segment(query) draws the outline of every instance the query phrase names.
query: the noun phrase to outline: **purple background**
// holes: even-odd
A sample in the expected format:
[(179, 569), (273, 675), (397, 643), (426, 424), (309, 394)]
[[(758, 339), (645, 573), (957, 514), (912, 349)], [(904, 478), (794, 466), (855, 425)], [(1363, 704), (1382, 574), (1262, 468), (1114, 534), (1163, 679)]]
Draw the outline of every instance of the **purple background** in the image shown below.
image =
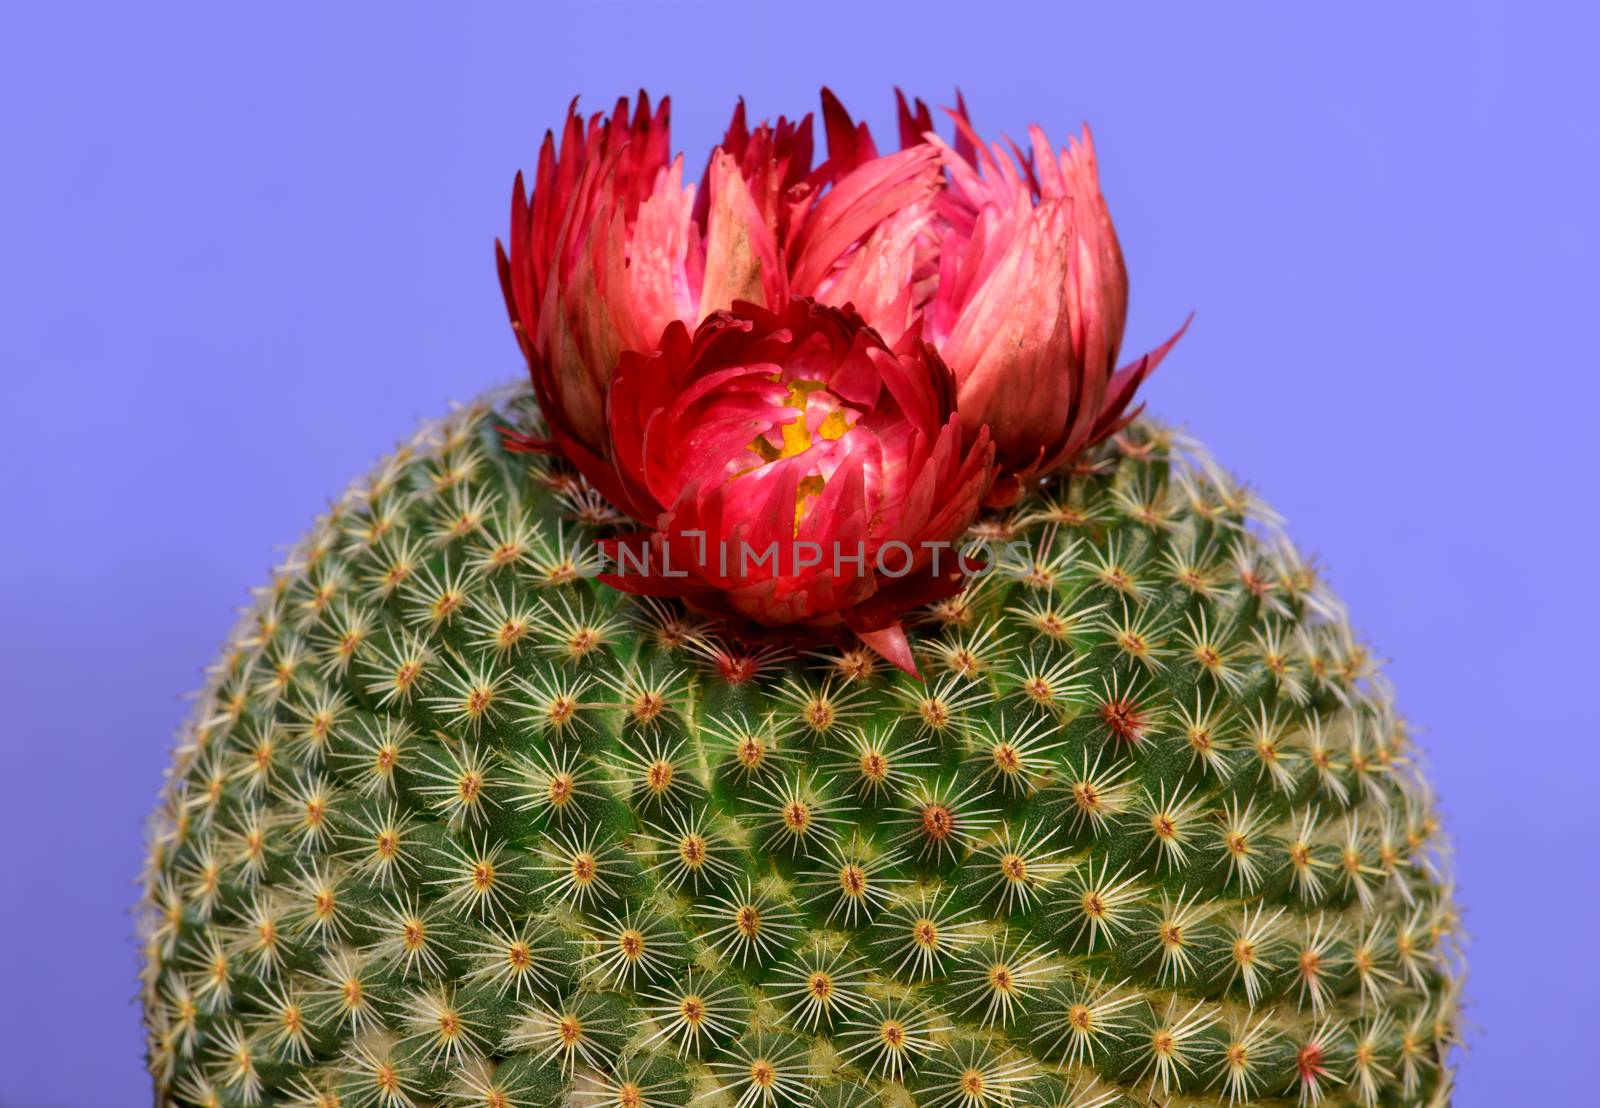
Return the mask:
[(1041, 122), (1055, 138), (1089, 118), (1135, 285), (1130, 348), (1153, 344), (1194, 308), (1198, 322), (1148, 390), (1156, 411), (1186, 424), (1280, 508), (1347, 598), (1422, 729), (1455, 844), (1473, 962), (1462, 1106), (1600, 1103), (1593, 1026), (1596, 979), (1593, 787), (1596, 499), (1593, 485), (1596, 135), (1595, 18), (1575, 4), (1039, 4), (785, 3), (617, 5), (306, 5), (7, 4), (0, 32), (0, 383), (7, 463), (0, 562), (0, 686), (6, 707), (0, 817), (0, 1106), (86, 1108), (147, 1103), (134, 995), (133, 882), (170, 735), (236, 607), (326, 499), (422, 418), (520, 371), (490, 265), (512, 178), (577, 91), (593, 109), (640, 85), (674, 95), (676, 138), (696, 169), (740, 92), (758, 115), (810, 110), (824, 80), (888, 136), (895, 82), (943, 103), (959, 82), (986, 133)]

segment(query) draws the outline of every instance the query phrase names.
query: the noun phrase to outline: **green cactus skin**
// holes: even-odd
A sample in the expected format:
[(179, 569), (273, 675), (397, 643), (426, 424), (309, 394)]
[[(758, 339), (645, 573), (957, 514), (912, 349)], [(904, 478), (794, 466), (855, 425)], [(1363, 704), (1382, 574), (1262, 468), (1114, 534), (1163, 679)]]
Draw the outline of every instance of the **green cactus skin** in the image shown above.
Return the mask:
[(960, 596), (916, 617), (920, 684), (859, 649), (800, 646), (740, 653), (694, 616), (593, 583), (593, 539), (618, 519), (559, 465), (503, 451), (496, 426), (535, 424), (531, 400), (513, 390), (455, 413), (383, 463), (321, 519), (239, 625), (183, 735), (156, 822), (146, 878), (143, 995), (157, 1104), (373, 1108), (705, 1105), (709, 1108), (1204, 1105), (1251, 1103), (1445, 1104), (1461, 971), (1456, 920), (1436, 817), (1390, 694), (1333, 600), (1247, 492), (1174, 434), (1142, 422), (1096, 454), (1069, 483), (979, 524), (981, 536), (1027, 541), (1035, 559), (1002, 558)]

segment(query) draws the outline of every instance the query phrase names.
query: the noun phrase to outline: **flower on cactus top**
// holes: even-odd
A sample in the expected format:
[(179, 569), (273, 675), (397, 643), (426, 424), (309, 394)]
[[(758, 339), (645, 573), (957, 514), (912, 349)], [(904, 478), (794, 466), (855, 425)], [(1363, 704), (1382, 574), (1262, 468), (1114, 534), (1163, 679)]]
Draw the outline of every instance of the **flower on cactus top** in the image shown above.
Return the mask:
[[(881, 158), (850, 148), (813, 169), (811, 117), (749, 128), (741, 102), (721, 145), (712, 152), (700, 187), (684, 183), (683, 159), (669, 151), (669, 100), (653, 110), (642, 92), (632, 112), (624, 98), (610, 116), (596, 114), (585, 121), (572, 104), (560, 144), (547, 133), (530, 195), (517, 175), (508, 246), (497, 246), (497, 261), (507, 306), (550, 429), (551, 442), (523, 445), (552, 447), (573, 460), (607, 458), (605, 390), (624, 351), (649, 352), (673, 320), (691, 327), (737, 300), (779, 309), (793, 296), (818, 295), (826, 286), (865, 305), (876, 288), (909, 299), (909, 243), (888, 243), (897, 233), (902, 239), (939, 184), (938, 150), (923, 145)], [(906, 256), (898, 272), (883, 273), (877, 258), (892, 248)], [(618, 491), (602, 467), (595, 473), (599, 491), (612, 496)], [(860, 250), (863, 240), (881, 245)]]
[(1058, 471), (1133, 419), (1132, 394), (1177, 338), (1119, 370), (1128, 277), (1098, 180), (1088, 131), (1059, 152), (1033, 127), (1029, 151), (980, 141), (958, 97), (952, 142), (938, 137), (927, 105), (898, 98), (901, 149), (886, 154), (826, 89), (821, 110), (828, 159), (813, 166), (813, 118), (749, 126), (741, 103), (696, 187), (669, 148), (667, 100), (653, 110), (646, 96), (585, 119), (571, 106), (561, 140), (547, 134), (531, 192), (517, 178), (508, 245), (497, 250), (502, 287), (550, 436), (515, 444), (564, 454), (606, 498), (652, 529), (647, 553), (692, 571), (687, 579), (612, 580), (623, 587), (680, 593), (698, 606), (766, 625), (849, 625), (895, 657), (898, 613), (956, 584), (919, 563), (906, 581), (815, 566), (705, 565), (685, 544), (761, 537), (820, 542), (831, 553), (858, 539), (872, 552), (890, 541), (956, 540), (981, 505), (1011, 503), (1027, 482)]
[(957, 413), (955, 376), (913, 330), (891, 346), (853, 311), (794, 297), (774, 310), (740, 300), (691, 331), (679, 320), (668, 324), (655, 351), (623, 353), (610, 383), (609, 422), (616, 468), (628, 494), (622, 505), (651, 530), (614, 545), (615, 571), (606, 581), (629, 592), (679, 596), (701, 610), (769, 626), (849, 629), (902, 668), (916, 672), (899, 619), (906, 610), (960, 590), (963, 574), (957, 548), (991, 483), (993, 450), (985, 430), (966, 432)]

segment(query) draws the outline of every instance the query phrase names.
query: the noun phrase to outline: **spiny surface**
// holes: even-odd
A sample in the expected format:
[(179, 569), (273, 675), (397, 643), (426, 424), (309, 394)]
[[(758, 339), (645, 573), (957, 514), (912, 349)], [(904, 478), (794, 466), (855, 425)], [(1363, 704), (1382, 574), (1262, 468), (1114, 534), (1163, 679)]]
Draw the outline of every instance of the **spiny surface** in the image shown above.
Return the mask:
[(858, 648), (738, 647), (680, 610), (624, 596), (592, 582), (594, 539), (617, 519), (570, 473), (502, 452), (497, 426), (536, 423), (530, 400), (515, 392), (456, 413), (385, 462), (320, 521), (241, 623), (184, 734), (157, 822), (147, 876), (144, 990), (151, 1067), (161, 1105), (544, 1108), (548, 1106), (1080, 1106), (1310, 1102), (1399, 1105), (1446, 1102), (1456, 1022), (1456, 927), (1436, 819), (1387, 689), (1335, 603), (1247, 494), (1188, 444), (1151, 425), (1135, 426), (1064, 485), (976, 528), (995, 556), (966, 592), (924, 614), (912, 638), (927, 683), (916, 683)]

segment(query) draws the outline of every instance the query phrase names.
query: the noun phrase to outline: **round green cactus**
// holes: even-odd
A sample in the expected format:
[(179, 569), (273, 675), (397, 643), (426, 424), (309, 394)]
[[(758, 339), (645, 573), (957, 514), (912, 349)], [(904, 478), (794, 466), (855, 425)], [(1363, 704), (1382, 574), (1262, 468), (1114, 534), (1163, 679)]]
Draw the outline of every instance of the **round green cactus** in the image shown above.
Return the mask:
[(852, 643), (737, 642), (676, 604), (621, 594), (592, 580), (614, 512), (564, 464), (505, 452), (500, 428), (536, 431), (532, 399), (513, 391), (458, 412), (385, 461), (322, 518), (257, 600), (228, 645), (182, 738), (154, 832), (146, 883), (144, 1002), (159, 1105), (429, 1106), (929, 1106), (1445, 1102), (1456, 1023), (1455, 914), (1432, 802), (1387, 688), (1335, 602), (1252, 497), (1188, 442), (1145, 422), (1089, 453), (1072, 477), (976, 524), (991, 559), (962, 593), (920, 612), (909, 632), (922, 682)]

